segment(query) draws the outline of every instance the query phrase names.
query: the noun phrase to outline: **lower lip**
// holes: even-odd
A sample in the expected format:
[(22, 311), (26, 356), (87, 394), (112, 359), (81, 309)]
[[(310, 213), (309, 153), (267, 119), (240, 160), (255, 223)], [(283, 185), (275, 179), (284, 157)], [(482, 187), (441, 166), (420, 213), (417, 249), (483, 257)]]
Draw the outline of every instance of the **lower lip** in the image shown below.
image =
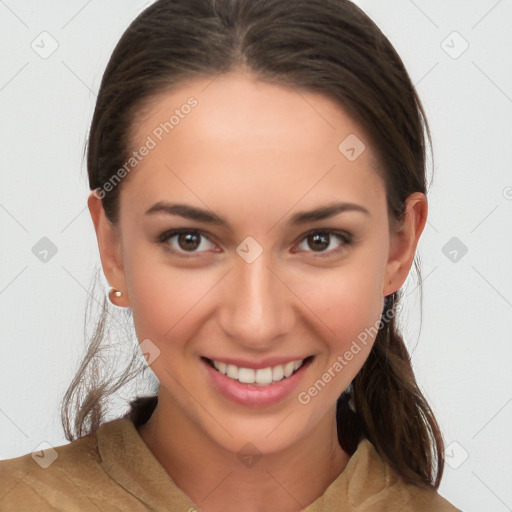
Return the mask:
[(201, 361), (208, 373), (212, 382), (223, 396), (238, 404), (251, 407), (259, 407), (272, 405), (282, 400), (289, 395), (298, 385), (311, 361), (311, 360), (306, 361), (302, 366), (289, 377), (283, 379), (272, 384), (264, 386), (260, 386), (255, 384), (246, 384), (230, 378), (216, 370), (206, 361), (202, 358)]

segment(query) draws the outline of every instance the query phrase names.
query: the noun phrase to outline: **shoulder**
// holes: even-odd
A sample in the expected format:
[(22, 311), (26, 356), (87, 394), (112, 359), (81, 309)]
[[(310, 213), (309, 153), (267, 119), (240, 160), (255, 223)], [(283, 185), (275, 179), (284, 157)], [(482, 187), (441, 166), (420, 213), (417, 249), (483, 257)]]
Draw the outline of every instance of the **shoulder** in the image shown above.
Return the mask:
[(359, 443), (356, 450), (350, 458), (345, 468), (338, 477), (326, 490), (323, 495), (305, 509), (305, 512), (333, 512), (341, 509), (352, 512), (386, 512), (390, 511), (411, 512), (461, 512), (432, 488), (421, 488), (405, 483), (380, 456), (371, 442), (363, 438)]
[(391, 485), (388, 492), (388, 499), (392, 503), (400, 503), (403, 508), (399, 509), (403, 512), (462, 512), (433, 488), (421, 488), (408, 484), (406, 484), (397, 477), (397, 482)]
[(366, 439), (362, 439), (359, 444), (356, 451), (350, 460), (346, 470), (347, 476), (346, 493), (348, 501), (352, 506), (351, 510), (359, 512), (384, 512), (390, 510), (400, 510), (400, 512), (460, 512), (460, 510), (439, 494), (433, 487), (419, 487), (404, 482), (400, 476), (387, 464), (382, 459), (373, 445)]
[(367, 464), (368, 477), (372, 477), (381, 482), (373, 495), (367, 497), (361, 511), (396, 510), (403, 512), (462, 512), (438, 493), (433, 487), (420, 487), (406, 483), (402, 479), (390, 466), (383, 461), (373, 446), (369, 441), (365, 440), (358, 448), (363, 450)]
[[(65, 445), (47, 449), (0, 462), (0, 508), (3, 512), (46, 511), (93, 510), (105, 502), (100, 497), (119, 494), (118, 484), (112, 481), (102, 467), (97, 435), (91, 434)], [(118, 423), (124, 420), (115, 420), (112, 424), (116, 427), (123, 427)], [(120, 510), (116, 506), (108, 510)]]
[(96, 476), (95, 480), (101, 480), (101, 474), (98, 470), (98, 454), (95, 441), (95, 436), (91, 435), (59, 447), (50, 447), (44, 450), (0, 462), (0, 509), (8, 511), (13, 510), (48, 510), (57, 498), (65, 496), (69, 506), (75, 505), (76, 487), (74, 482), (83, 480), (83, 475)]

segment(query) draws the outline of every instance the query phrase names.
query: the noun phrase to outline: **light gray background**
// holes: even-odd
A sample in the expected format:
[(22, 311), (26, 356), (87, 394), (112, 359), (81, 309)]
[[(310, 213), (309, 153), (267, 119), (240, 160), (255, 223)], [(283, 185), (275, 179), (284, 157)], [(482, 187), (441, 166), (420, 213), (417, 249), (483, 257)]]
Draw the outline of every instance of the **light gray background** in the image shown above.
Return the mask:
[[(375, 20), (400, 53), (427, 111), (434, 139), (434, 182), (429, 194), (429, 220), (419, 246), (424, 282), (423, 324), (419, 319), (419, 297), (414, 275), (407, 282), (407, 308), (400, 320), (406, 335), (418, 381), (439, 419), (446, 443), (446, 470), (440, 493), (464, 511), (512, 511), (512, 371), (512, 267), (511, 221), (512, 217), (512, 30), (512, 2), (508, 0), (392, 0), (361, 0), (357, 3)], [(47, 2), (0, 0), (0, 38), (3, 55), (0, 68), (1, 149), (2, 177), (0, 193), (0, 310), (2, 317), (0, 373), (0, 460), (33, 451), (43, 440), (56, 447), (66, 443), (59, 421), (58, 405), (75, 371), (83, 346), (83, 316), (92, 273), (100, 261), (86, 202), (88, 192), (83, 149), (101, 76), (112, 49), (127, 26), (148, 2), (133, 0)], [(46, 236), (58, 252), (45, 254), (37, 244)]]

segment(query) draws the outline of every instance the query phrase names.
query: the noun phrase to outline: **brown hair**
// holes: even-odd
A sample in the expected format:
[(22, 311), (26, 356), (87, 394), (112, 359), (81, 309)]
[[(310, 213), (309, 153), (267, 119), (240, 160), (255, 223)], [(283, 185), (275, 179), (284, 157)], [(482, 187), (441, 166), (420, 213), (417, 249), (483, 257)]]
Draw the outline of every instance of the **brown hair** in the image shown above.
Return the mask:
[[(404, 214), (406, 197), (415, 192), (426, 193), (425, 165), (426, 135), (431, 138), (423, 108), (402, 61), (387, 38), (364, 12), (347, 0), (159, 0), (139, 15), (125, 32), (114, 50), (103, 77), (90, 130), (87, 152), (88, 175), (91, 190), (102, 188), (129, 157), (130, 131), (142, 106), (155, 95), (196, 77), (211, 77), (243, 67), (264, 81), (321, 93), (333, 99), (356, 121), (360, 123), (376, 152), (385, 183), (390, 219), (398, 223)], [(360, 439), (365, 437), (406, 482), (438, 489), (443, 471), (443, 441), (436, 419), (416, 383), (407, 349), (391, 314), (381, 325), (369, 357), (347, 391), (342, 394), (337, 403), (338, 438), (341, 446), (349, 453), (354, 452)], [(133, 367), (128, 367), (113, 385), (88, 380), (87, 372), (97, 374), (96, 358), (108, 313), (108, 301), (104, 298), (102, 313), (87, 354), (63, 401), (62, 419), (67, 438), (71, 440), (96, 430), (103, 421), (104, 404), (108, 396), (133, 377)], [(157, 402), (157, 395), (132, 400), (129, 416), (139, 425), (148, 419)], [(101, 197), (108, 218), (115, 224), (118, 219), (120, 184)], [(395, 312), (400, 296), (400, 290), (388, 297), (384, 313)], [(421, 280), (418, 262), (415, 258), (415, 267)]]

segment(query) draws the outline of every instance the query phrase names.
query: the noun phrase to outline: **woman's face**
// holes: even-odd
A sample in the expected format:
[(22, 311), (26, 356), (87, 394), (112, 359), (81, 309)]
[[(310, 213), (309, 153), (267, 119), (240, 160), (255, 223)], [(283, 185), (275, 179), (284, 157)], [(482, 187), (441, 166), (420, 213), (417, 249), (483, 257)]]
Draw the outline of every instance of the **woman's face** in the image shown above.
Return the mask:
[[(383, 308), (383, 297), (401, 287), (409, 269), (415, 248), (390, 231), (384, 183), (375, 170), (374, 156), (362, 129), (335, 103), (322, 95), (257, 81), (250, 75), (234, 73), (211, 80), (197, 80), (155, 98), (134, 127), (133, 142), (136, 162), (121, 190), (119, 225), (111, 231), (117, 248), (119, 273), (107, 275), (111, 285), (124, 291), (124, 305), (132, 308), (136, 331), (164, 393), (175, 403), (174, 415), (180, 415), (218, 444), (235, 451), (249, 441), (263, 453), (279, 450), (313, 434), (322, 421), (333, 422), (336, 400), (364, 364), (372, 345)], [(305, 361), (290, 377), (284, 377), (294, 361)]]

